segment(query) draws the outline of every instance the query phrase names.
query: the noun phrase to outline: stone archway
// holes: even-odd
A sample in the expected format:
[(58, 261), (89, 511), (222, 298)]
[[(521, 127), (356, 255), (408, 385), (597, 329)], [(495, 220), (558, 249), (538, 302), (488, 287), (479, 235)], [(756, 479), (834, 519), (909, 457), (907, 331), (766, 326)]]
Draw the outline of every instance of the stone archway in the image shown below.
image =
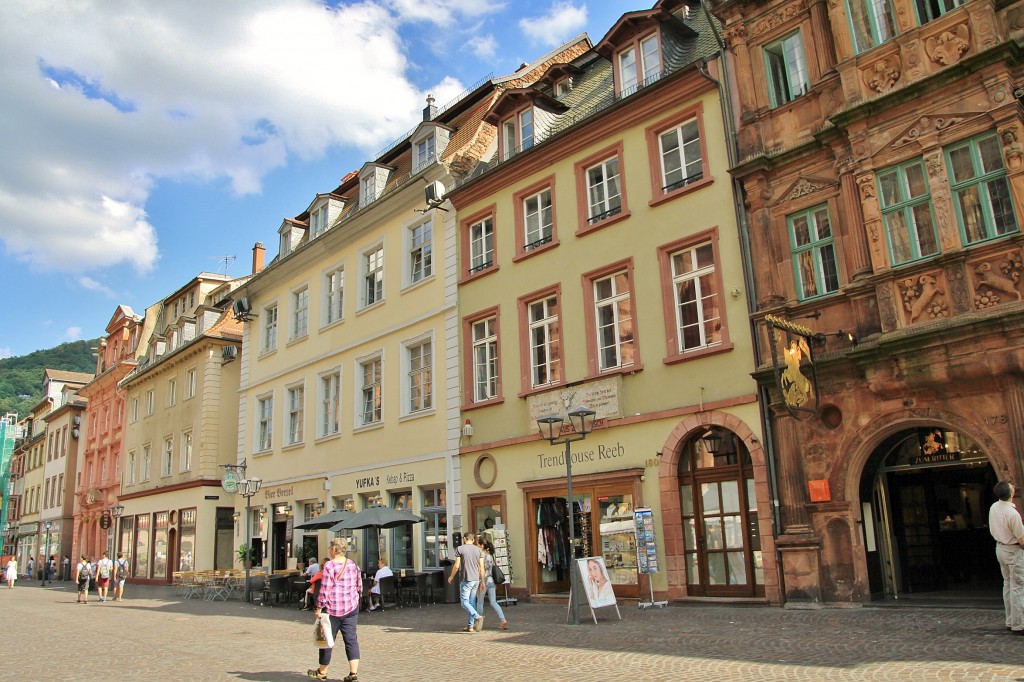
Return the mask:
[(714, 410), (683, 417), (669, 433), (662, 446), (659, 469), (659, 491), (665, 551), (665, 570), (668, 580), (668, 597), (673, 600), (688, 597), (682, 522), (682, 509), (678, 473), (680, 453), (683, 445), (697, 434), (702, 433), (714, 425), (730, 431), (741, 440), (749, 452), (753, 466), (755, 490), (758, 502), (758, 525), (761, 539), (766, 599), (773, 604), (781, 604), (781, 592), (773, 529), (772, 498), (765, 452), (758, 435), (739, 417), (725, 412)]

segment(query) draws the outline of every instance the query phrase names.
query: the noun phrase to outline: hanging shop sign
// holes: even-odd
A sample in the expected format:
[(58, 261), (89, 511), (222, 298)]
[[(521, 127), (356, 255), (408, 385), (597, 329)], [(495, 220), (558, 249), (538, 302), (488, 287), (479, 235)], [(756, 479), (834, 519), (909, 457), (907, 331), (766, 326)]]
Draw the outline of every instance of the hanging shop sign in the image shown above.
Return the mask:
[(808, 419), (818, 412), (819, 394), (813, 351), (815, 344), (815, 333), (808, 328), (770, 314), (765, 316), (771, 350), (773, 370), (777, 387), (781, 394), (787, 411), (798, 420)]

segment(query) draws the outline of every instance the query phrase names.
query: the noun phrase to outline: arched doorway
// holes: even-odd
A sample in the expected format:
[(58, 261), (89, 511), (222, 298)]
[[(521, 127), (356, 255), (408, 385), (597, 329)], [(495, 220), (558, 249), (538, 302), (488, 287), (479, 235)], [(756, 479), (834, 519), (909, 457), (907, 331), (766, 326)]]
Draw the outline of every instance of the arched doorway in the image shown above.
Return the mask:
[(682, 444), (678, 460), (678, 475), (683, 533), (683, 546), (687, 578), (687, 593), (692, 596), (729, 597), (752, 597), (765, 595), (764, 567), (761, 548), (753, 465), (749, 451), (744, 442), (730, 430), (716, 426), (695, 435)]
[(987, 531), (987, 510), (994, 500), (991, 489), (998, 478), (985, 452), (969, 435), (938, 425), (904, 429), (883, 439), (869, 459), (861, 475), (860, 494), (865, 532), (865, 547), (870, 589), (873, 599), (916, 597), (972, 598), (999, 594), (1000, 574), (993, 556), (993, 542)]

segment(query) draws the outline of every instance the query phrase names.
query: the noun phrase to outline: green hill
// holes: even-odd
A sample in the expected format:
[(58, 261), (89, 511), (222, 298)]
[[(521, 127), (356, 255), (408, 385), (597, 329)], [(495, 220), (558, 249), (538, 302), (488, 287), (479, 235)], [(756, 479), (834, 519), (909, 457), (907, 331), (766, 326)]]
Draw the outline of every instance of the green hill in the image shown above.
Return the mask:
[(0, 359), (0, 415), (10, 412), (16, 412), (21, 418), (42, 399), (42, 382), (45, 369), (54, 369), (67, 371), (93, 373), (96, 367), (96, 359), (91, 349), (97, 347), (98, 339), (65, 343), (53, 348), (38, 351), (22, 356)]

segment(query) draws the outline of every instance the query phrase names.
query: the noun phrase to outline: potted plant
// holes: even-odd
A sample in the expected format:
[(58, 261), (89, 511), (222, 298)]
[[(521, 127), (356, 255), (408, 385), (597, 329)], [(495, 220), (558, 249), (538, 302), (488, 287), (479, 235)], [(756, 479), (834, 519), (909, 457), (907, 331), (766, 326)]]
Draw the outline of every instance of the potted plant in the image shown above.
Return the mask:
[(250, 569), (252, 561), (251, 552), (249, 546), (243, 543), (238, 548), (236, 552), (239, 562), (245, 567)]

